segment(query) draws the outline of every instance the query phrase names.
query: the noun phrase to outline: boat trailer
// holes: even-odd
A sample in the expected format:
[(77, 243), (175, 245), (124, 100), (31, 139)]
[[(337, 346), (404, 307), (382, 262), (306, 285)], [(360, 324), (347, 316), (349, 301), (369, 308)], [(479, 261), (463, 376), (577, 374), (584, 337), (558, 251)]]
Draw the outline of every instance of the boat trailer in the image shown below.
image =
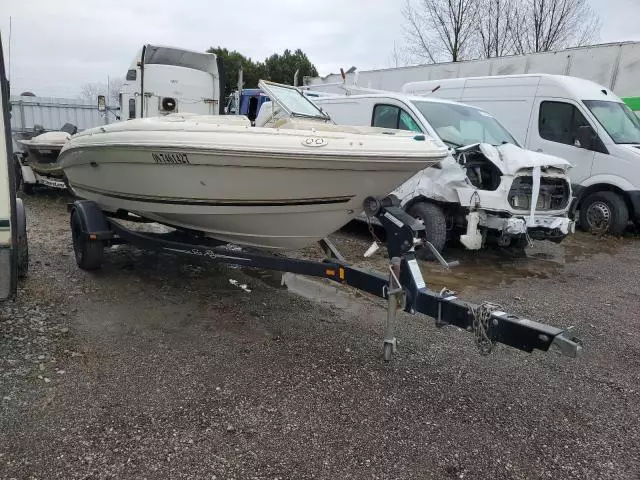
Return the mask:
[(194, 257), (217, 263), (272, 270), (328, 279), (388, 300), (383, 350), (384, 361), (389, 361), (396, 350), (395, 325), (398, 310), (402, 309), (412, 314), (420, 313), (435, 319), (438, 327), (452, 325), (473, 332), (482, 353), (489, 353), (494, 343), (501, 343), (528, 352), (553, 349), (564, 355), (576, 357), (581, 349), (580, 341), (572, 337), (569, 330), (565, 330), (507, 313), (488, 303), (477, 305), (458, 299), (454, 293), (445, 289), (440, 292), (430, 290), (425, 283), (415, 256), (415, 247), (426, 243), (425, 227), (399, 207), (397, 199), (390, 197), (380, 200), (369, 196), (364, 205), (366, 214), (377, 219), (385, 229), (388, 254), (390, 259), (389, 271), (386, 275), (357, 268), (348, 264), (327, 241), (323, 246), (327, 257), (324, 261), (301, 260), (236, 247), (232, 248), (195, 232), (180, 230), (164, 233), (139, 232), (125, 227), (116, 220), (150, 222), (127, 212), (104, 212), (94, 201), (78, 200), (69, 205), (70, 219), (75, 257), (78, 266), (85, 270), (99, 269), (102, 264), (104, 248), (117, 244), (128, 243), (142, 249)]

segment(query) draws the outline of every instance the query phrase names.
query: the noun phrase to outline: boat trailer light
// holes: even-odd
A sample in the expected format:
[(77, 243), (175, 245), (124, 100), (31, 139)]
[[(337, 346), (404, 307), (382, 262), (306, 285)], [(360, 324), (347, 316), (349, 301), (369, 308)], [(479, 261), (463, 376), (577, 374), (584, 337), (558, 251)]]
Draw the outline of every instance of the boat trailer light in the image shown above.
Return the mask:
[(325, 275), (330, 278), (334, 279), (338, 278), (341, 282), (345, 280), (345, 270), (342, 266), (337, 269), (337, 275), (336, 273), (336, 269), (332, 268), (329, 268), (325, 269)]
[[(265, 252), (241, 248), (233, 249), (202, 237), (181, 235), (173, 233), (153, 234), (128, 229), (117, 221), (118, 215), (105, 213), (91, 200), (78, 200), (69, 205), (74, 250), (79, 253), (95, 246), (85, 242), (86, 238), (103, 243), (105, 247), (122, 243), (129, 243), (142, 249), (178, 253), (216, 263), (237, 265), (330, 279), (387, 300), (387, 316), (383, 346), (383, 358), (388, 362), (398, 346), (394, 335), (397, 311), (402, 310), (411, 314), (420, 313), (436, 320), (436, 326), (452, 325), (473, 333), (483, 339), (479, 347), (500, 343), (528, 352), (555, 350), (567, 356), (576, 357), (582, 350), (581, 342), (567, 329), (561, 329), (504, 312), (486, 308), (463, 301), (455, 295), (428, 289), (417, 263), (414, 248), (416, 238), (426, 242), (426, 228), (399, 207), (395, 198), (389, 197), (381, 200), (368, 199), (367, 205), (386, 231), (388, 255), (390, 259), (390, 269), (386, 275), (353, 266), (346, 262), (329, 241), (323, 240), (328, 248), (324, 250), (328, 257), (323, 261), (306, 260), (277, 256)], [(81, 268), (88, 270), (100, 268), (103, 256), (96, 257), (93, 249), (90, 263), (81, 263), (89, 257), (76, 254), (76, 260)]]

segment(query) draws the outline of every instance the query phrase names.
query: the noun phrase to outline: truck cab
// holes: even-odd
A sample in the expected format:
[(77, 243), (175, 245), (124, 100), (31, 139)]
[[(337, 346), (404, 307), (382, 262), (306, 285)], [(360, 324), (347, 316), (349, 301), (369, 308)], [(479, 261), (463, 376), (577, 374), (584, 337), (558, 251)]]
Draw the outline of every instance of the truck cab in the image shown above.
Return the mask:
[(150, 45), (144, 45), (138, 53), (128, 69), (124, 84), (119, 93), (120, 115), (121, 120), (177, 113), (212, 114), (224, 114), (224, 106), (221, 101), (221, 92), (224, 92), (224, 79), (222, 61), (214, 54), (191, 51), (169, 47)]
[(584, 79), (559, 75), (532, 74), (451, 79), (407, 83), (402, 87), (405, 93), (456, 100), (482, 108), (496, 116), (513, 131), (516, 138), (528, 149), (553, 155), (566, 159), (574, 166), (569, 172), (575, 196), (571, 213), (578, 211), (579, 226), (588, 231), (622, 234), (630, 221), (640, 224), (640, 120), (619, 97), (605, 87)]
[(338, 124), (356, 125), (408, 130), (427, 135), (448, 146), (451, 154), (435, 168), (424, 169), (391, 193), (399, 198), (404, 209), (427, 225), (427, 236), (436, 249), (441, 250), (447, 240), (458, 239), (467, 249), (480, 249), (489, 237), (496, 240), (500, 246), (514, 246), (521, 249), (527, 246), (530, 238), (560, 241), (573, 230), (573, 222), (567, 218), (571, 197), (571, 189), (566, 172), (570, 165), (560, 158), (525, 150), (504, 126), (484, 110), (456, 102), (384, 92), (341, 96), (331, 95), (320, 96), (311, 99)]
[(249, 88), (237, 91), (230, 95), (227, 100), (227, 105), (225, 109), (225, 113), (235, 115), (245, 115), (253, 124), (263, 103), (270, 100), (268, 96), (258, 88)]

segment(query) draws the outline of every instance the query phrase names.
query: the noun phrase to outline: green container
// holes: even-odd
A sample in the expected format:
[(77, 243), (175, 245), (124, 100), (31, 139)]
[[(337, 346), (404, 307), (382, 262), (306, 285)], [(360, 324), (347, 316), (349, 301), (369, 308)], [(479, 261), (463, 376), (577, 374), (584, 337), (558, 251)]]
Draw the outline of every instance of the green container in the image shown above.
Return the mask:
[(622, 98), (622, 99), (629, 108), (635, 112), (640, 112), (640, 97), (625, 97), (627, 98)]

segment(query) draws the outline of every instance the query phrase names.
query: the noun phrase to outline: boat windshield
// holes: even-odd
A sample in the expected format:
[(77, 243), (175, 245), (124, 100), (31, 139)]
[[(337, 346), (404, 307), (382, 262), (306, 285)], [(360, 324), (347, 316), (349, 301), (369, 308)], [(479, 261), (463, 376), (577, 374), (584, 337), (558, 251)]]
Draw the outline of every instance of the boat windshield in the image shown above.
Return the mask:
[(508, 143), (520, 146), (512, 135), (490, 114), (482, 110), (464, 105), (451, 103), (427, 101), (413, 101), (414, 104), (444, 142), (454, 147), (459, 147), (479, 143), (487, 143), (496, 146)]
[(640, 144), (640, 120), (625, 104), (612, 101), (590, 100), (583, 100), (583, 102), (589, 109), (616, 144)]
[(316, 118), (324, 120), (329, 120), (328, 115), (323, 112), (313, 103), (307, 98), (295, 87), (263, 81), (260, 81), (259, 87), (269, 96), (271, 100), (275, 102), (288, 113), (293, 116), (312, 118)]

